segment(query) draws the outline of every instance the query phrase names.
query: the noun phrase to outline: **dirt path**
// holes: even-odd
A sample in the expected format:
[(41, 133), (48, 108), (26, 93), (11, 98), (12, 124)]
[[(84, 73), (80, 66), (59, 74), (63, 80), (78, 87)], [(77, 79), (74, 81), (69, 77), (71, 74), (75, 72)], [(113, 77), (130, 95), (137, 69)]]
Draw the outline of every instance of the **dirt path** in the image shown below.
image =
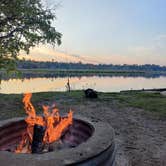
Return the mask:
[(70, 104), (66, 106), (62, 105), (59, 101), (58, 106), (63, 110), (67, 110), (71, 107), (76, 113), (81, 114), (90, 118), (108, 122), (108, 123), (112, 125), (115, 130), (115, 136), (117, 148), (116, 162), (116, 166), (166, 166), (166, 120), (160, 120), (156, 118), (149, 113), (145, 113), (145, 111), (140, 109), (132, 108), (119, 108), (115, 102), (94, 102), (88, 101), (80, 105), (74, 105)]

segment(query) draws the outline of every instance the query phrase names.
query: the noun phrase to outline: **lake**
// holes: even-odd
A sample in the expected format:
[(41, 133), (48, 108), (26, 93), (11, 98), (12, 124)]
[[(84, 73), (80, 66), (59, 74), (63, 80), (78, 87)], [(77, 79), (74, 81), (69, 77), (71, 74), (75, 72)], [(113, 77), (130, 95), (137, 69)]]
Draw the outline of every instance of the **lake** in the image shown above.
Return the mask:
[[(118, 92), (122, 90), (140, 89), (153, 88), (166, 88), (166, 76), (162, 76), (153, 78), (154, 77), (150, 78), (139, 76), (141, 77), (119, 76), (83, 76), (79, 77), (70, 77), (70, 81), (71, 89), (74, 90), (90, 88), (92, 88), (98, 91), (107, 92)], [(0, 86), (0, 93), (11, 94), (11, 93), (18, 94), (28, 92), (36, 92), (57, 91), (66, 91), (66, 82), (67, 84), (68, 77), (55, 77), (49, 78), (43, 77), (39, 77), (37, 78), (32, 78), (16, 79), (2, 80)]]

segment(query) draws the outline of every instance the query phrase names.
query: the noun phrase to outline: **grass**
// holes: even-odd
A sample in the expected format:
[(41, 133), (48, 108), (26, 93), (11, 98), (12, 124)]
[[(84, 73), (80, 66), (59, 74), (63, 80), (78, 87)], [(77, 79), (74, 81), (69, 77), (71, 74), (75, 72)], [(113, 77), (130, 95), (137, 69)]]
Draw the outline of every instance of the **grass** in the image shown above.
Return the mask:
[(114, 93), (106, 94), (110, 97), (112, 97), (112, 99), (118, 101), (122, 106), (126, 106), (140, 108), (146, 110), (144, 111), (149, 111), (154, 113), (158, 115), (165, 116), (166, 116), (166, 97), (162, 95), (159, 93), (155, 93), (137, 92), (127, 92), (123, 93)]
[[(83, 98), (83, 92), (79, 91), (72, 91), (71, 93), (65, 92), (47, 92), (37, 93), (33, 93), (32, 102), (36, 109), (37, 113), (40, 113), (42, 109), (41, 106), (41, 105), (45, 104), (49, 104), (50, 101), (55, 101), (58, 103), (60, 102), (62, 105), (79, 104)], [(0, 120), (2, 119), (6, 119), (12, 117), (18, 117), (25, 116), (25, 113), (22, 102), (23, 95), (21, 94), (0, 94)]]
[[(56, 101), (56, 102), (66, 106), (71, 105), (87, 104), (87, 102), (94, 102), (99, 103), (106, 102), (108, 103), (108, 107), (110, 107), (112, 102), (115, 101), (118, 106), (123, 107), (131, 107), (140, 108), (153, 113), (158, 116), (166, 117), (166, 97), (165, 97), (158, 93), (154, 93), (136, 92), (114, 93), (99, 93), (99, 97), (98, 99), (90, 100), (85, 98), (84, 95), (83, 91), (71, 91), (70, 93), (68, 92), (50, 92), (34, 93), (32, 99), (32, 101), (37, 111), (37, 112), (41, 112), (41, 105), (47, 103), (49, 104), (50, 101)], [(25, 112), (24, 111), (22, 102), (21, 102), (23, 95), (19, 94), (0, 94), (0, 119), (8, 119), (6, 118), (25, 116)]]

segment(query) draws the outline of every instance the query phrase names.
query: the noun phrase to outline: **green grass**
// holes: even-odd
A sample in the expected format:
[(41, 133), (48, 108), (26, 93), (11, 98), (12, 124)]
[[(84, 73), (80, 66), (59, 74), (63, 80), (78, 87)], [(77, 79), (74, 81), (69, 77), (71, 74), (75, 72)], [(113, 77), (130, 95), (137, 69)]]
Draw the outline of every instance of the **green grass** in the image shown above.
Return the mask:
[[(78, 104), (84, 99), (82, 91), (71, 91), (71, 93), (67, 92), (47, 92), (37, 93), (33, 93), (32, 100), (32, 102), (36, 109), (37, 113), (41, 113), (42, 107), (41, 109), (41, 105), (45, 104), (49, 104), (49, 102), (54, 101), (58, 103), (60, 101), (61, 104), (64, 105)], [(21, 94), (0, 94), (0, 120), (2, 119), (6, 119), (12, 117), (16, 117), (25, 116), (25, 113), (22, 102), (23, 95)]]
[(145, 111), (149, 111), (154, 113), (158, 115), (165, 116), (166, 116), (166, 97), (163, 96), (159, 93), (155, 93), (137, 92), (127, 92), (123, 93), (114, 93), (106, 94), (111, 98), (112, 96), (112, 99), (118, 101), (121, 105), (126, 106), (134, 107), (139, 108), (141, 108), (145, 110)]
[[(108, 103), (108, 107), (112, 107), (113, 105), (112, 104), (114, 100), (116, 104), (119, 107), (131, 107), (140, 108), (153, 113), (158, 116), (166, 117), (166, 97), (163, 96), (158, 93), (152, 93), (154, 94), (140, 92), (136, 92), (114, 93), (99, 93), (99, 98), (94, 100), (86, 99), (84, 95), (83, 91), (71, 91), (70, 93), (68, 92), (50, 92), (34, 93), (32, 98), (32, 102), (34, 105), (38, 113), (41, 112), (41, 105), (45, 103), (50, 103), (48, 102), (54, 101), (63, 105), (69, 106), (74, 105), (82, 105), (86, 104), (90, 102), (96, 102), (97, 104), (101, 104), (104, 102)], [(19, 94), (0, 94), (0, 119), (8, 119), (6, 118), (25, 116), (25, 113), (23, 108), (22, 99), (23, 95)]]

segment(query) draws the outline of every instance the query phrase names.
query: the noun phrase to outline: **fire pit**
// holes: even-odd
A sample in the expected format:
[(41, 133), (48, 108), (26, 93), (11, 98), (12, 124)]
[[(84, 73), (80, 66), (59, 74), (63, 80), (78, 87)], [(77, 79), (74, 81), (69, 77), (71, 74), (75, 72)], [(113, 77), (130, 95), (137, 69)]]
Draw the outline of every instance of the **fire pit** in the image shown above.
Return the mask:
[(114, 164), (115, 155), (114, 134), (112, 129), (109, 124), (101, 122), (96, 121), (92, 121), (84, 117), (78, 116), (74, 116), (72, 125), (65, 132), (60, 139), (60, 144), (56, 147), (51, 148), (50, 151), (40, 154), (21, 154), (23, 153), (18, 154), (13, 152), (22, 137), (22, 133), (26, 130), (27, 125), (23, 118), (18, 118), (6, 120), (0, 122), (0, 161), (1, 165), (6, 166), (11, 166), (9, 165), (16, 166), (47, 166), (45, 165), (52, 166), (70, 165), (83, 166), (110, 166)]
[(23, 101), (25, 111), (28, 116), (24, 119), (11, 119), (0, 123), (0, 163), (4, 166), (10, 166), (12, 163), (12, 166), (41, 166), (48, 165), (52, 166), (57, 165), (57, 166), (64, 165), (78, 165), (82, 166), (86, 165), (93, 166), (106, 165), (111, 166), (114, 162), (114, 143), (113, 130), (108, 124), (100, 122), (93, 122), (88, 120), (81, 117), (77, 117), (73, 118), (73, 111), (70, 110), (67, 116), (60, 116), (59, 110), (57, 109), (55, 104), (50, 105), (52, 106), (44, 105), (42, 106), (43, 110), (43, 115), (37, 115), (34, 107), (31, 101), (32, 93), (28, 93), (24, 94)]

